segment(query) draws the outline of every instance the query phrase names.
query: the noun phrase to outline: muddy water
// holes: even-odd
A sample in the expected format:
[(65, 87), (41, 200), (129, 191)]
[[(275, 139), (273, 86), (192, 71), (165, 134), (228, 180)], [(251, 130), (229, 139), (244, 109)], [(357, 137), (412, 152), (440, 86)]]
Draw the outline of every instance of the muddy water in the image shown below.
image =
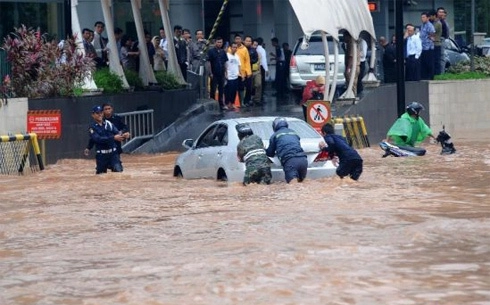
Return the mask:
[(417, 158), (381, 158), (381, 150), (374, 148), (359, 150), (365, 161), (365, 171), (359, 182), (331, 178), (292, 185), (278, 183), (268, 186), (229, 184), (203, 180), (175, 180), (171, 175), (175, 154), (124, 156), (125, 173), (94, 176), (94, 160), (64, 160), (42, 172), (24, 177), (0, 176), (0, 304), (318, 304), (490, 304), (490, 143), (457, 143), (458, 155), (440, 156), (438, 146), (429, 146), (428, 156)]

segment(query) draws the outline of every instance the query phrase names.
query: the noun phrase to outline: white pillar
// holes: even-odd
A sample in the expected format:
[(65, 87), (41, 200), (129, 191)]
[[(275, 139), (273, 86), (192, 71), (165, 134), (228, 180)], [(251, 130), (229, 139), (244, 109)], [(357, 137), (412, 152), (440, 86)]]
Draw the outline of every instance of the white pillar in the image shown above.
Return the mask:
[(168, 10), (169, 6), (168, 4), (168, 0), (159, 0), (159, 4), (162, 18), (162, 22), (164, 27), (167, 38), (168, 46), (168, 52), (169, 56), (168, 60), (167, 71), (175, 75), (181, 84), (186, 84), (179, 66), (178, 63), (175, 50), (174, 39), (173, 40), (174, 34), (173, 29), (170, 22), (169, 17)]
[(111, 71), (121, 77), (123, 83), (123, 87), (128, 88), (130, 87), (127, 81), (122, 67), (120, 63), (119, 56), (117, 48), (117, 44), (114, 33), (114, 26), (110, 8), (111, 4), (111, 0), (101, 0), (101, 4), (107, 33), (110, 45), (111, 45), (109, 57), (109, 66)]
[(146, 86), (150, 83), (157, 83), (150, 63), (143, 26), (141, 15), (141, 0), (131, 0), (131, 4), (137, 32), (138, 40), (139, 41), (138, 46), (140, 52), (139, 59), (139, 75), (144, 85)]
[[(71, 0), (71, 18), (72, 28), (73, 34), (76, 40), (77, 51), (85, 56), (85, 52), (82, 40), (82, 33), (79, 21), (77, 8), (78, 4), (78, 0)], [(77, 85), (81, 85), (82, 88), (86, 90), (96, 90), (97, 87), (90, 73), (90, 75), (84, 78), (82, 84), (74, 84)]]

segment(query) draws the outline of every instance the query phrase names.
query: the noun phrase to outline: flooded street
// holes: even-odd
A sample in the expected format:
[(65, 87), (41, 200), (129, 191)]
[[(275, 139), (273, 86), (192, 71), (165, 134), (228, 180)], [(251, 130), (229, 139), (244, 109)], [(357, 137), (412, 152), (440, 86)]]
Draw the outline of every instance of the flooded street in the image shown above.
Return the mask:
[(269, 186), (218, 182), (209, 180), (177, 180), (171, 176), (176, 153), (153, 155), (123, 155), (125, 172), (94, 176), (94, 159), (63, 160), (43, 171), (23, 177), (0, 175), (0, 304), (81, 304), (85, 305), (114, 304), (150, 305), (165, 304), (446, 304), (490, 304), (490, 143), (456, 142), (457, 155), (439, 156), (440, 146), (429, 144), (427, 156), (410, 158), (380, 158), (383, 153), (378, 147), (358, 150), (364, 159), (364, 172), (359, 182), (334, 178), (308, 180), (301, 184), (275, 183)]

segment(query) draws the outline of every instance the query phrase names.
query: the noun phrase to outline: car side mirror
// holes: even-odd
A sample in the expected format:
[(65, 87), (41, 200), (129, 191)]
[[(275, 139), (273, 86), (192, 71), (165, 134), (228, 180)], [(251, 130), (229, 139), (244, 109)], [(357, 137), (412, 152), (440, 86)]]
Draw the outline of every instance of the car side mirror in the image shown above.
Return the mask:
[(194, 140), (192, 139), (187, 139), (182, 142), (182, 146), (188, 149), (192, 148), (194, 143)]

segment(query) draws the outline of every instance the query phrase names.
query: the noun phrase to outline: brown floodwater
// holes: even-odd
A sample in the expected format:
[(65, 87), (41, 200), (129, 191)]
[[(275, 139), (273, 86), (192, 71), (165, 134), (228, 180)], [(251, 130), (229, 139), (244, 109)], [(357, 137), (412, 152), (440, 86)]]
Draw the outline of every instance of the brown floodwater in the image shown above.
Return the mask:
[(123, 155), (125, 172), (94, 176), (95, 161), (91, 159), (63, 160), (41, 172), (23, 176), (0, 176), (0, 304), (81, 304), (85, 305), (112, 304), (376, 304), (490, 304), (490, 143), (468, 142), (456, 143), (457, 155), (439, 156), (440, 146), (428, 145), (428, 156), (412, 158), (381, 158), (382, 151), (376, 147), (359, 150), (364, 160), (364, 172), (359, 182), (335, 177), (295, 184), (275, 183), (269, 186), (219, 182), (208, 180), (178, 180), (171, 176), (176, 153), (152, 155)]

